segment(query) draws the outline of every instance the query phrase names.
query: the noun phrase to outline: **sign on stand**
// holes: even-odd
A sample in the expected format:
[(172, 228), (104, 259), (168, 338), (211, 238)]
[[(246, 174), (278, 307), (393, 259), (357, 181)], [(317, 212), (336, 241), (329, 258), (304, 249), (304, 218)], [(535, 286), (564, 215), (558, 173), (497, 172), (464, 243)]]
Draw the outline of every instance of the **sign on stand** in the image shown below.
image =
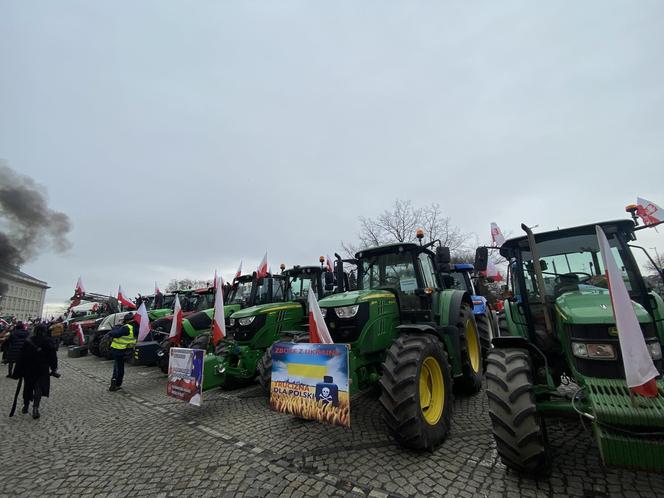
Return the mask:
[(170, 348), (167, 389), (167, 395), (181, 400), (197, 406), (201, 406), (202, 400), (203, 372), (203, 364), (205, 351), (201, 349), (175, 348)]
[(348, 361), (348, 344), (317, 344), (282, 342), (272, 346), (271, 354), (273, 362), (270, 395), (270, 405), (273, 410), (293, 415), (301, 418), (350, 428), (349, 370)]

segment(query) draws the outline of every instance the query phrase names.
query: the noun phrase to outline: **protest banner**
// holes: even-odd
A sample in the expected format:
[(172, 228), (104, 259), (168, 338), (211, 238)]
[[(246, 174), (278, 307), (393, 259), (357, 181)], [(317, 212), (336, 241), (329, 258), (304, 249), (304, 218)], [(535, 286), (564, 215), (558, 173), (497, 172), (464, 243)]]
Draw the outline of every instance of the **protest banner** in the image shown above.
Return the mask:
[(203, 362), (205, 351), (201, 349), (178, 348), (172, 347), (170, 351), (167, 387), (167, 395), (181, 400), (197, 406), (201, 406), (202, 400), (203, 370)]

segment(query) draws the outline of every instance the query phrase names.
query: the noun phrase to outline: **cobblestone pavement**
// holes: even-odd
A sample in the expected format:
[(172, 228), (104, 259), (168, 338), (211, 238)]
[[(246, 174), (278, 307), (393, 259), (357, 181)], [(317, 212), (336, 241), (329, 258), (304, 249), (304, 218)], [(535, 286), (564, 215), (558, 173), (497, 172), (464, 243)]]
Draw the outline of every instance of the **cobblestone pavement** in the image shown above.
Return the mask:
[(41, 420), (18, 413), (12, 420), (7, 417), (16, 382), (0, 376), (0, 455), (0, 495), (62, 495), (279, 496), (440, 496), (664, 496), (664, 475), (603, 468), (590, 434), (575, 421), (555, 420), (548, 427), (555, 461), (552, 475), (543, 481), (524, 478), (507, 470), (498, 459), (491, 435), (484, 393), (456, 400), (453, 427), (449, 439), (434, 452), (419, 453), (401, 449), (387, 437), (381, 421), (381, 409), (375, 395), (365, 394), (352, 398), (352, 430), (306, 422), (270, 411), (257, 386), (231, 391), (205, 392), (203, 408), (189, 406), (165, 396), (165, 377), (157, 368), (128, 366), (122, 392), (107, 392), (112, 364), (92, 356), (72, 360), (60, 351), (61, 379), (53, 379), (52, 397), (43, 401)]

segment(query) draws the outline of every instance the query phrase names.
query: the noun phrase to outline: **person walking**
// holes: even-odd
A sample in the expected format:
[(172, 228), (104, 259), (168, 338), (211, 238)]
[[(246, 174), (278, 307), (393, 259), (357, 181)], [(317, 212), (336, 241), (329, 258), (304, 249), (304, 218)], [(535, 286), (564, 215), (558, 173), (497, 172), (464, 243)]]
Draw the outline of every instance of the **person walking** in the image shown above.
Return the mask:
[(24, 381), (23, 392), (23, 406), (22, 413), (27, 414), (29, 410), (29, 404), (33, 401), (33, 419), (40, 418), (39, 408), (42, 396), (49, 397), (50, 393), (50, 376), (61, 377), (57, 370), (58, 365), (55, 346), (48, 334), (48, 327), (44, 324), (39, 324), (34, 327), (34, 335), (25, 340), (13, 374), (16, 379), (22, 377)]
[(11, 331), (8, 339), (6, 359), (8, 364), (8, 378), (13, 378), (13, 372), (14, 364), (18, 361), (24, 344), (29, 335), (21, 321), (18, 321), (12, 331)]
[(134, 324), (133, 326), (134, 316), (132, 313), (127, 313), (123, 319), (123, 326), (118, 329), (113, 330), (109, 333), (113, 339), (111, 345), (111, 355), (114, 361), (113, 374), (109, 391), (116, 391), (121, 388), (124, 376), (126, 352), (128, 348), (132, 347), (136, 342), (136, 336), (134, 332)]

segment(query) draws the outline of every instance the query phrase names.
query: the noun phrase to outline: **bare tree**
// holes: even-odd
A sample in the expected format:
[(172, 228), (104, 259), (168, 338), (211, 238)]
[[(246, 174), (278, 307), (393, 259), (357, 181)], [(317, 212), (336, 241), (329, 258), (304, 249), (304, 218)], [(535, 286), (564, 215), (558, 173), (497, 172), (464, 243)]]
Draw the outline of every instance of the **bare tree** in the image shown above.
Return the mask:
[(438, 239), (444, 245), (455, 251), (460, 250), (468, 238), (467, 234), (462, 233), (460, 229), (452, 224), (451, 218), (443, 215), (439, 204), (433, 203), (424, 207), (417, 207), (409, 200), (396, 199), (391, 209), (387, 209), (375, 217), (369, 217), (363, 216), (359, 218), (360, 230), (357, 235), (358, 244), (342, 242), (342, 246), (347, 255), (352, 256), (361, 248), (371, 247), (396, 242), (416, 242), (416, 229), (423, 228), (425, 235), (424, 243)]
[(644, 263), (644, 267), (646, 271), (650, 274), (658, 274), (660, 269), (664, 269), (664, 256), (660, 256), (656, 250), (655, 254), (649, 254), (653, 260), (655, 264), (649, 260)]
[(166, 287), (166, 292), (170, 292), (208, 287), (212, 285), (212, 283), (208, 281), (189, 279), (191, 278), (185, 278), (183, 279), (171, 279)]

